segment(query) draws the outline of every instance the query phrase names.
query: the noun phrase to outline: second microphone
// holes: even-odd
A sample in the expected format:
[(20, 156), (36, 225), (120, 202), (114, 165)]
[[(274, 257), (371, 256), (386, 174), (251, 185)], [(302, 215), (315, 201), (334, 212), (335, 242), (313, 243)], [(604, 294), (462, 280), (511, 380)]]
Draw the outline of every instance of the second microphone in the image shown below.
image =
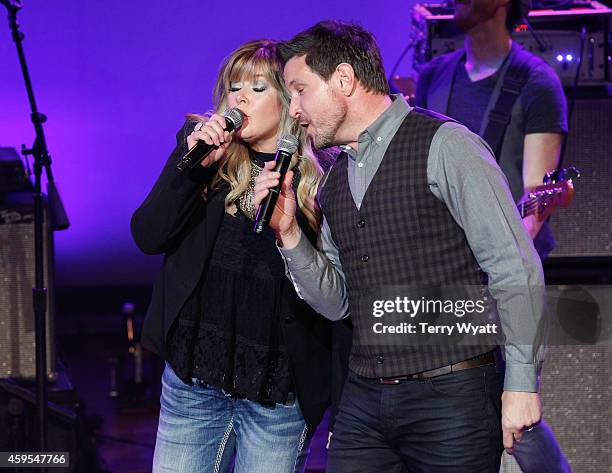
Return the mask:
[(256, 216), (254, 228), (254, 233), (261, 233), (271, 220), (277, 200), (281, 190), (283, 180), (288, 169), (293, 155), (297, 151), (299, 144), (298, 138), (290, 134), (285, 134), (279, 140), (275, 160), (276, 164), (273, 171), (280, 173), (279, 185), (269, 189), (269, 195), (264, 199), (260, 205)]

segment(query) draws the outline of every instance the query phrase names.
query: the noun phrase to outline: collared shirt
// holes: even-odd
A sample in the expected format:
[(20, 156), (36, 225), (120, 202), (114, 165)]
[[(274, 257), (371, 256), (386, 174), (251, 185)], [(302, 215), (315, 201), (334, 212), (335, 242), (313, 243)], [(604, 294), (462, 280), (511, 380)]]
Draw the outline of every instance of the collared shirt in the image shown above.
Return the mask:
[(390, 107), (358, 136), (358, 147), (356, 151), (347, 146), (341, 148), (349, 154), (348, 171), (349, 184), (353, 198), (359, 210), (368, 187), (382, 162), (384, 155), (396, 133), (402, 124), (410, 109), (402, 95), (393, 96), (394, 99)]
[[(506, 179), (487, 144), (479, 137), (458, 123), (448, 122), (441, 126), (434, 136), (429, 151), (427, 166), (428, 186), (434, 196), (444, 202), (452, 216), (465, 233), (467, 241), (482, 270), (487, 273), (490, 293), (496, 299), (498, 312), (506, 340), (505, 353), (506, 357), (505, 390), (537, 392), (537, 375), (542, 349), (534, 348), (544, 306), (544, 279), (541, 265), (531, 239), (524, 228), (511, 196)], [(321, 314), (334, 321), (348, 316), (348, 302), (346, 285), (337, 247), (333, 240), (329, 226), (324, 216), (318, 251), (303, 236), (294, 249), (281, 248), (289, 273), (300, 296)], [(350, 187), (355, 203), (359, 207), (392, 139), (411, 108), (401, 96), (395, 96), (392, 105), (358, 137), (358, 151), (350, 150), (347, 170)]]

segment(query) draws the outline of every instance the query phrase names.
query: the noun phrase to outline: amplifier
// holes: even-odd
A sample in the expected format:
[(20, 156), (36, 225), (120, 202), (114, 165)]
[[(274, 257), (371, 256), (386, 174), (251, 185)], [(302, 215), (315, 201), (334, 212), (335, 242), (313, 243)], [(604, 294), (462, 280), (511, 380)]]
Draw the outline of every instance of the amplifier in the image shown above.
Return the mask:
[(550, 224), (558, 244), (550, 257), (612, 257), (612, 161), (610, 157), (610, 132), (612, 124), (612, 98), (601, 98), (597, 99), (576, 99), (570, 125), (563, 166), (574, 166), (581, 171), (581, 177), (574, 182), (574, 197), (569, 207), (560, 209), (551, 216)]
[[(527, 17), (541, 44), (534, 37), (525, 23), (518, 25), (512, 35), (514, 41), (522, 45), (529, 51), (545, 60), (558, 74), (564, 86), (573, 86), (579, 62), (581, 47), (581, 30), (585, 28), (584, 40), (578, 85), (590, 86), (605, 85), (611, 81), (610, 58), (612, 51), (610, 40), (612, 9), (598, 2), (590, 1), (578, 4), (570, 2), (570, 7), (556, 10), (549, 9), (532, 10)], [(453, 7), (440, 4), (416, 4), (413, 11), (413, 25), (416, 47), (414, 59), (417, 66), (423, 64), (436, 57), (453, 51), (463, 46), (463, 35), (453, 24)]]
[(19, 191), (25, 190), (30, 183), (22, 161), (14, 148), (4, 147), (0, 147), (0, 192)]
[[(35, 322), (32, 290), (35, 284), (34, 225), (34, 205), (32, 192), (14, 192), (0, 195), (0, 374), (0, 378), (35, 379), (36, 373), (35, 332)], [(47, 343), (47, 373), (50, 380), (55, 380), (54, 293), (52, 285), (53, 263), (53, 244), (52, 233), (49, 228), (45, 205), (44, 238), (44, 282), (47, 289), (46, 335)]]

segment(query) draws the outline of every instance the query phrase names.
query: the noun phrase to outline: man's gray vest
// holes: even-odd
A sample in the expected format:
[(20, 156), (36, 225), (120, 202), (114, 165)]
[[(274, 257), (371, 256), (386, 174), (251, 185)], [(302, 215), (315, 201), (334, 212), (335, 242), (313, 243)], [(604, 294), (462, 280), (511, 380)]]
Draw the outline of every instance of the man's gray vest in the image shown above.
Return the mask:
[(424, 344), (419, 346), (381, 343), (382, 338), (372, 331), (372, 312), (360, 302), (360, 298), (384, 287), (402, 285), (440, 286), (449, 285), (469, 285), (477, 287), (483, 284), (483, 275), (467, 242), (465, 235), (444, 204), (431, 193), (427, 179), (427, 161), (432, 138), (438, 129), (448, 118), (424, 110), (414, 109), (409, 113), (390, 144), (377, 172), (367, 190), (360, 209), (356, 207), (350, 190), (347, 173), (347, 154), (342, 153), (332, 168), (319, 196), (320, 205), (331, 230), (333, 239), (339, 250), (340, 261), (346, 276), (350, 313), (354, 328), (350, 369), (360, 375), (367, 377), (393, 377), (417, 373), (461, 361), (492, 350), (491, 346), (483, 345)]

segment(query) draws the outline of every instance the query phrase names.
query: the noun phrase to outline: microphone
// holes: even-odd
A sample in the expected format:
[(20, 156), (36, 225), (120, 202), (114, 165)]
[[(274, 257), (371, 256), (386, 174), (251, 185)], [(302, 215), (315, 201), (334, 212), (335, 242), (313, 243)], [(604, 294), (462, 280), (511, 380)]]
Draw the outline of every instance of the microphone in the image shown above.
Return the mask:
[[(196, 166), (200, 164), (202, 160), (208, 156), (213, 150), (218, 148), (213, 144), (208, 144), (200, 139), (180, 160), (176, 166), (176, 169), (181, 172), (192, 169)], [(231, 108), (226, 110), (223, 114), (226, 122), (226, 126), (223, 130), (230, 132), (238, 129), (243, 125), (244, 115), (238, 108)]]
[(279, 185), (269, 189), (270, 193), (260, 205), (256, 217), (254, 232), (260, 234), (269, 223), (271, 219), (278, 197), (280, 193), (284, 177), (289, 167), (292, 155), (297, 151), (299, 143), (298, 139), (294, 136), (290, 134), (286, 134), (279, 138), (277, 152), (275, 158), (276, 164), (273, 171), (280, 172)]

